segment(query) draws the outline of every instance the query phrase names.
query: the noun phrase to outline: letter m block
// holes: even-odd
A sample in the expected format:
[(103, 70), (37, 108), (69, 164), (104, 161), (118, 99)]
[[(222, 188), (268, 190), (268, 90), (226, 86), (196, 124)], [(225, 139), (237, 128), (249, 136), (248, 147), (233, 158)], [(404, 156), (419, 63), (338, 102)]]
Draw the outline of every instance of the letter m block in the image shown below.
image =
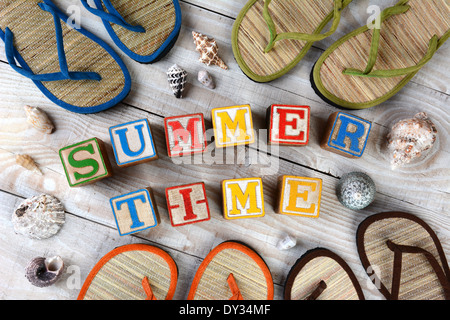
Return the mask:
[(260, 178), (246, 178), (242, 179), (222, 180), (223, 206), (224, 219), (232, 219), (253, 218), (265, 216), (264, 205), (264, 201), (262, 179)]
[(250, 105), (243, 105), (239, 106), (223, 107), (212, 109), (212, 117), (215, 139), (215, 144), (217, 148), (221, 148), (241, 145), (252, 144), (255, 140), (255, 135), (253, 127), (253, 123)]

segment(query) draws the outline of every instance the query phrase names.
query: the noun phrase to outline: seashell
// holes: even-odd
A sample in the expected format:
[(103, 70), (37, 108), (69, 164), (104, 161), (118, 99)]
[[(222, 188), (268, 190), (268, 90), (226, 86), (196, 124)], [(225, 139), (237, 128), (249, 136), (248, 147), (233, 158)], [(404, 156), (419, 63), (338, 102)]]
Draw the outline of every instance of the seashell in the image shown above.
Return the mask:
[(224, 62), (218, 55), (218, 47), (217, 42), (213, 39), (206, 36), (200, 33), (193, 31), (192, 33), (196, 47), (196, 49), (200, 54), (199, 61), (209, 66), (211, 65), (216, 65), (226, 70), (228, 69), (227, 65)]
[(168, 81), (171, 87), (176, 98), (182, 98), (182, 94), (185, 88), (187, 77), (187, 72), (181, 68), (176, 64), (169, 68), (167, 73), (168, 77)]
[(65, 212), (62, 203), (55, 197), (43, 194), (41, 195), (26, 199), (22, 202), (12, 215), (12, 222), (16, 233), (28, 236), (33, 239), (46, 239), (58, 233), (65, 221)]
[(287, 250), (294, 247), (296, 244), (297, 243), (295, 238), (291, 237), (290, 235), (287, 235), (277, 243), (276, 248), (279, 250)]
[(51, 134), (54, 130), (55, 128), (53, 124), (50, 120), (45, 112), (38, 108), (36, 107), (26, 106), (24, 107), (27, 117), (27, 122), (34, 126), (36, 129), (42, 132), (47, 134)]
[(339, 201), (346, 207), (353, 210), (359, 210), (365, 208), (372, 203), (375, 197), (376, 192), (376, 188), (374, 182), (367, 174), (359, 172), (350, 172), (352, 173), (345, 174), (340, 180), (336, 189), (336, 193)]
[(44, 175), (43, 174), (35, 162), (31, 157), (32, 156), (19, 154), (15, 156), (16, 162), (16, 163), (28, 170), (38, 174), (40, 175)]
[(200, 70), (198, 74), (198, 81), (203, 85), (208, 88), (213, 89), (215, 88), (215, 84), (213, 79), (211, 75), (205, 70)]
[(31, 260), (28, 264), (25, 271), (25, 275), (31, 284), (38, 287), (46, 287), (51, 285), (55, 283), (60, 278), (63, 273), (64, 267), (64, 262), (60, 256), (55, 256), (50, 258), (38, 257)]
[(393, 126), (390, 132), (387, 136), (388, 145), (388, 149), (390, 156), (390, 160), (393, 167), (399, 167), (409, 163), (414, 159), (418, 158), (426, 151), (430, 150), (433, 146), (437, 138), (437, 130), (435, 126), (428, 118), (427, 114), (423, 112), (416, 114), (412, 119), (405, 119), (398, 122)]

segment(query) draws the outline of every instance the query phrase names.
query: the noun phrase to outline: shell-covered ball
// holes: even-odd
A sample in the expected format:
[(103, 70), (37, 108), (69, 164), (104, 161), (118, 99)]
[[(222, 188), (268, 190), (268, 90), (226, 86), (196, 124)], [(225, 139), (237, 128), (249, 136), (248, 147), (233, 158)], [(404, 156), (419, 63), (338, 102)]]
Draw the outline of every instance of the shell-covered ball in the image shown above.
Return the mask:
[(375, 197), (376, 189), (375, 185), (373, 181), (367, 174), (359, 172), (352, 172), (343, 176), (340, 180), (337, 187), (336, 192), (338, 198), (342, 205), (350, 209), (355, 210), (359, 210), (365, 208), (372, 203)]

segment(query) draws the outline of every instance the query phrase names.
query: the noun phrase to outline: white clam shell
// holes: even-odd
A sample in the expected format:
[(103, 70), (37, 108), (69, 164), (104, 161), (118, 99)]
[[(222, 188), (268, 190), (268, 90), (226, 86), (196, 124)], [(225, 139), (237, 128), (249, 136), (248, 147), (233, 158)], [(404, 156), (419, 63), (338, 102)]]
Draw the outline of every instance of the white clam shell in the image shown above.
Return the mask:
[(36, 107), (26, 106), (24, 107), (27, 117), (27, 122), (29, 123), (38, 130), (42, 132), (47, 134), (51, 134), (55, 129), (54, 125), (45, 112), (38, 108)]

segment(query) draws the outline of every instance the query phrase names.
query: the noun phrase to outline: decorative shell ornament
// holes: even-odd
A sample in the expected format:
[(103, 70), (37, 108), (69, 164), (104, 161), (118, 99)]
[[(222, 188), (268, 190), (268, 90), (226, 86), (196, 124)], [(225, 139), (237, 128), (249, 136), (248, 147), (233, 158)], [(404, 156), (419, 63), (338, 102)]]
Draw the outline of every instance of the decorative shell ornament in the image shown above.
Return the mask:
[(360, 210), (365, 208), (372, 203), (375, 197), (376, 191), (376, 187), (373, 181), (367, 174), (360, 172), (350, 172), (352, 173), (345, 174), (340, 180), (337, 187), (336, 192), (337, 197), (341, 204), (350, 209), (355, 210)]
[(419, 157), (432, 148), (437, 138), (437, 130), (435, 126), (428, 118), (427, 114), (423, 112), (416, 114), (412, 119), (405, 119), (398, 122), (393, 126), (387, 138), (391, 164), (394, 168), (402, 166), (409, 163), (414, 159)]
[(203, 85), (208, 88), (213, 89), (215, 89), (215, 84), (213, 79), (211, 75), (205, 70), (200, 70), (198, 74), (198, 81)]
[(50, 258), (38, 257), (31, 260), (28, 264), (25, 270), (25, 275), (31, 284), (38, 287), (47, 287), (55, 283), (60, 278), (63, 273), (64, 269), (64, 262), (60, 256), (55, 256)]
[(43, 175), (42, 171), (40, 170), (38, 166), (32, 158), (31, 156), (24, 154), (19, 154), (15, 156), (16, 162), (16, 163), (28, 170), (40, 175)]
[(51, 134), (55, 129), (54, 125), (48, 117), (46, 113), (37, 107), (26, 106), (24, 107), (27, 117), (27, 122), (29, 123), (38, 130), (42, 132), (47, 134)]
[(216, 65), (220, 67), (225, 70), (229, 68), (219, 56), (218, 51), (219, 49), (217, 43), (214, 39), (208, 37), (200, 33), (193, 31), (192, 33), (196, 47), (196, 49), (200, 54), (199, 61), (209, 66), (212, 65)]
[(16, 233), (28, 236), (29, 238), (36, 239), (45, 239), (57, 234), (65, 222), (65, 212), (62, 203), (55, 197), (43, 194), (41, 195), (26, 199), (22, 202), (12, 215), (12, 222)]
[(176, 64), (169, 68), (167, 73), (168, 79), (169, 84), (172, 89), (174, 94), (176, 98), (182, 98), (182, 94), (185, 88), (188, 72), (181, 68)]

